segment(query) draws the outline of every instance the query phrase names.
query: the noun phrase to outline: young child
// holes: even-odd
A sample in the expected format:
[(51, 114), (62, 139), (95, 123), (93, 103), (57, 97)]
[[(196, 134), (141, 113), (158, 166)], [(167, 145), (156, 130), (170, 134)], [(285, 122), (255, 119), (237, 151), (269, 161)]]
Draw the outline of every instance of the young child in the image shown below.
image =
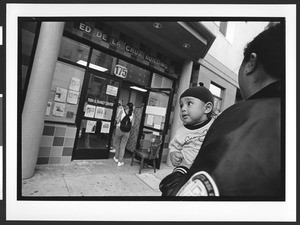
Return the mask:
[(212, 118), (213, 108), (213, 97), (210, 91), (200, 83), (200, 86), (190, 88), (183, 92), (180, 97), (180, 117), (183, 122), (183, 126), (178, 129), (176, 134), (169, 144), (170, 154), (170, 159), (172, 164), (175, 168), (172, 173), (163, 179), (160, 184), (160, 189), (164, 195), (167, 195), (166, 191), (170, 189), (170, 185), (176, 185), (183, 175), (187, 173), (188, 170), (193, 163), (200, 149), (205, 136), (214, 119)]

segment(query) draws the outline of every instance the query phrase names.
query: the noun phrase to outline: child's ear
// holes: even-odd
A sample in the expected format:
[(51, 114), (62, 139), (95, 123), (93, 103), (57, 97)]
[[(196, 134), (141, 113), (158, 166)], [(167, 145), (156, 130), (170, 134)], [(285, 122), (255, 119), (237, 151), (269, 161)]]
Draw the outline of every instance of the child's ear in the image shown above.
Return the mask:
[(213, 108), (213, 104), (211, 102), (207, 102), (205, 105), (205, 109), (206, 108), (204, 112), (204, 113), (208, 114), (208, 113), (212, 112)]

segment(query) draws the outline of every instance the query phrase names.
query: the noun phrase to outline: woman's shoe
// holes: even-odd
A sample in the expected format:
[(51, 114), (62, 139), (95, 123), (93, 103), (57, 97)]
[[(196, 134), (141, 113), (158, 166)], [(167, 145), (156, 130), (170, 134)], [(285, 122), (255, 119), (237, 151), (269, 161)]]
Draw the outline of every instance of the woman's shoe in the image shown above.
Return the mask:
[(124, 165), (124, 162), (120, 162), (120, 160), (117, 165), (119, 166), (119, 167)]
[(114, 155), (113, 160), (118, 163), (118, 158), (117, 160), (115, 156)]

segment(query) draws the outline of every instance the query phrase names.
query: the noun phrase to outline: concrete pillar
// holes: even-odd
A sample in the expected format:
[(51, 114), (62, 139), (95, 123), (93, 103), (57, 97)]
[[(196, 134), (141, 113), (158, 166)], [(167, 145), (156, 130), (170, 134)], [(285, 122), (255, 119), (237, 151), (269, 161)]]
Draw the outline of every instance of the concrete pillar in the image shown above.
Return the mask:
[(52, 83), (55, 68), (60, 47), (60, 45), (64, 27), (64, 22), (42, 22), (38, 41), (31, 73), (22, 114), (22, 179), (26, 179), (33, 176), (37, 160), (39, 150), (39, 146), (42, 135), (44, 124), (44, 119), (49, 93)]
[[(174, 111), (174, 117), (171, 129), (171, 140), (172, 140), (176, 133), (177, 129), (181, 126), (182, 126), (182, 122), (180, 118), (179, 98), (182, 93), (190, 86), (190, 82), (192, 74), (193, 62), (189, 60), (190, 61), (185, 61), (182, 67), (182, 71), (179, 80), (179, 85), (177, 95), (176, 103)], [(168, 152), (167, 161), (167, 165), (172, 166), (171, 162), (170, 161), (169, 154)]]

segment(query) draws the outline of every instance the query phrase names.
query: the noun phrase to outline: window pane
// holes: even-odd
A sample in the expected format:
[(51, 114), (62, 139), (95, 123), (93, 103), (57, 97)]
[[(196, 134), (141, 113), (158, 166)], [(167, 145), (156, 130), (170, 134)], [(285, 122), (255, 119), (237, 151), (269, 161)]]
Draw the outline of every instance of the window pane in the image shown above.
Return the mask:
[(162, 130), (164, 129), (165, 123), (166, 115), (168, 104), (170, 94), (169, 91), (167, 92), (150, 92), (149, 97), (148, 103), (146, 108), (144, 126), (151, 127), (155, 129)]
[(48, 103), (47, 112), (45, 116), (45, 120), (49, 121), (58, 122), (66, 122), (75, 123), (81, 92), (84, 76), (85, 70), (79, 67), (75, 66), (59, 61), (57, 61), (52, 82), (52, 84), (48, 99)]
[(117, 58), (111, 56), (105, 53), (101, 52), (97, 50), (93, 50), (91, 58), (91, 62), (89, 66), (89, 67), (97, 70), (103, 72), (107, 72), (111, 74), (113, 74), (114, 68), (116, 64)]
[(24, 87), (26, 79), (29, 79), (26, 77), (31, 75), (27, 74), (28, 70), (28, 65), (29, 67), (30, 62), (33, 52), (32, 53), (34, 39), (36, 34), (35, 31), (36, 33), (37, 22), (22, 22), (21, 27), (22, 25), (22, 61), (21, 59), (22, 67), (22, 78), (21, 76), (22, 91), (24, 91)]
[(172, 84), (173, 84), (172, 80), (169, 79), (162, 76), (158, 74), (154, 73), (153, 75), (151, 87), (154, 88), (172, 88)]
[(214, 106), (213, 111), (217, 114), (221, 112), (221, 106), (222, 102), (221, 99), (219, 99), (215, 97), (214, 98)]
[(89, 47), (85, 45), (65, 37), (62, 38), (61, 46), (59, 54), (59, 57), (70, 61), (75, 62), (82, 65), (87, 65), (87, 61), (89, 52)]
[(118, 65), (122, 66), (127, 68), (127, 75), (125, 79), (126, 80), (139, 85), (142, 86), (147, 86), (149, 85), (150, 75), (150, 71), (144, 69), (134, 65), (122, 60), (118, 60)]
[(217, 96), (218, 97), (223, 97), (221, 96), (222, 90), (222, 89), (213, 84), (210, 84), (210, 88), (209, 89), (213, 95)]
[(98, 76), (92, 75), (90, 79), (89, 86), (87, 92), (87, 102), (90, 103), (104, 105), (112, 108), (114, 104), (118, 89), (119, 85), (119, 83), (120, 82), (109, 79)]

